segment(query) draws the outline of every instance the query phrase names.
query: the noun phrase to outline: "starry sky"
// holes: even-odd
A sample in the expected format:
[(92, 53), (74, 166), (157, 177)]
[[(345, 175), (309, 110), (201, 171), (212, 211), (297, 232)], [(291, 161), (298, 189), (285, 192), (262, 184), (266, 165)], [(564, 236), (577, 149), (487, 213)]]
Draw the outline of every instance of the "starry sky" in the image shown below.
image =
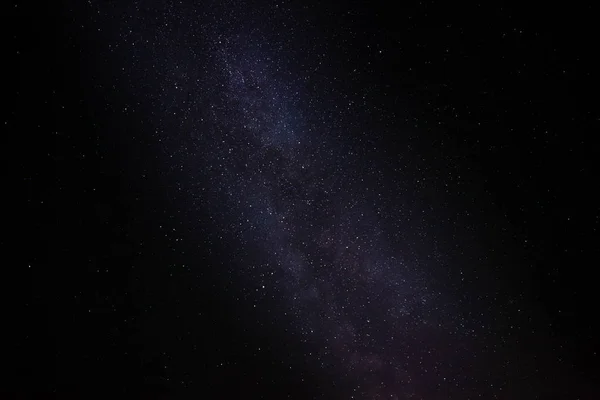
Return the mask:
[(0, 389), (8, 393), (80, 398), (107, 393), (150, 398), (343, 399), (598, 399), (598, 330), (593, 311), (600, 211), (593, 162), (592, 132), (598, 129), (598, 112), (590, 100), (597, 92), (591, 51), (591, 8), (531, 10), (506, 4), (443, 5), (424, 1), (392, 6), (377, 2), (215, 1), (91, 1), (64, 1), (45, 10), (21, 3), (12, 4), (14, 16), (29, 21), (10, 35), (11, 76), (17, 77), (4, 125), (10, 132), (14, 170), (26, 221), (15, 230), (22, 251), (12, 267), (25, 288), (9, 296), (13, 347), (6, 364), (9, 378)]

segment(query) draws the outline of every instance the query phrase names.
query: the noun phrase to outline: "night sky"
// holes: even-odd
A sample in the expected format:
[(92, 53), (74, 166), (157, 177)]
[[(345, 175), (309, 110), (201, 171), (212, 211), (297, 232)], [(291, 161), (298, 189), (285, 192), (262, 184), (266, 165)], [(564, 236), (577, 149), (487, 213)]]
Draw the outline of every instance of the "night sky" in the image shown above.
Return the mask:
[(10, 3), (6, 14), (4, 136), (6, 221), (19, 220), (4, 240), (4, 345), (0, 391), (7, 398), (84, 398), (319, 399), (600, 399), (600, 350), (596, 269), (600, 255), (600, 190), (594, 164), (600, 153), (594, 142), (599, 130), (595, 8), (570, 4), (532, 8), (500, 3), (274, 1), (64, 1), (49, 5)]

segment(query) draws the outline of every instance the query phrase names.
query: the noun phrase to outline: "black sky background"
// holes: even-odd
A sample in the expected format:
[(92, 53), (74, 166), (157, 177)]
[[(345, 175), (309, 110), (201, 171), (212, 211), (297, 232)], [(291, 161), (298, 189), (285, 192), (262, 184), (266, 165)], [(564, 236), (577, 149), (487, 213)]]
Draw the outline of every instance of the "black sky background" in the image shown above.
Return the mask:
[[(10, 204), (4, 209), (9, 226), (18, 219), (10, 239), (1, 239), (5, 250), (6, 340), (0, 391), (9, 394), (81, 398), (105, 392), (164, 398), (195, 396), (206, 398), (278, 398), (346, 397), (342, 388), (329, 388), (330, 377), (304, 364), (299, 344), (281, 342), (277, 330), (264, 329), (264, 319), (249, 317), (247, 305), (238, 303), (235, 285), (221, 271), (235, 242), (205, 244), (214, 227), (200, 222), (192, 228), (180, 220), (208, 221), (211, 211), (182, 206), (187, 200), (172, 189), (172, 176), (163, 169), (163, 152), (144, 136), (149, 126), (143, 117), (155, 111), (141, 103), (132, 114), (121, 110), (137, 101), (101, 46), (103, 32), (95, 31), (94, 17), (84, 4), (65, 1), (43, 6), (23, 3), (7, 6), (5, 62), (4, 153), (7, 182), (5, 198), (16, 199), (16, 210)], [(322, 3), (313, 7), (314, 19), (330, 40), (332, 71), (342, 76), (369, 59), (369, 69), (361, 79), (339, 81), (341, 92), (372, 85), (383, 106), (379, 111), (403, 116), (397, 135), (391, 135), (372, 112), (363, 124), (383, 133), (370, 138), (389, 183), (401, 178), (392, 160), (403, 155), (407, 146), (415, 146), (422, 158), (411, 165), (428, 181), (450, 169), (460, 178), (450, 183), (449, 200), (457, 210), (473, 210), (460, 221), (472, 225), (491, 269), (471, 293), (461, 293), (460, 279), (451, 267), (436, 272), (457, 295), (474, 296), (488, 294), (487, 275), (523, 312), (517, 324), (521, 347), (517, 352), (530, 351), (539, 363), (547, 390), (538, 398), (591, 399), (599, 394), (597, 295), (596, 269), (599, 253), (600, 205), (596, 169), (598, 123), (596, 58), (594, 42), (596, 8), (574, 4), (538, 7), (507, 4), (456, 5), (413, 2), (399, 6), (377, 1), (343, 5)], [(346, 140), (359, 150), (364, 140), (360, 131), (348, 131)], [(467, 278), (482, 275), (474, 266), (463, 265)], [(360, 14), (359, 22), (343, 19), (347, 9)], [(347, 39), (340, 26), (362, 34)], [(296, 368), (276, 367), (282, 358)], [(195, 265), (172, 272), (170, 265)], [(340, 21), (327, 21), (338, 9)], [(433, 190), (425, 201), (436, 201)], [(269, 383), (269, 376), (277, 376), (277, 384)], [(256, 354), (255, 347), (270, 349)], [(181, 135), (175, 141), (191, 140)]]

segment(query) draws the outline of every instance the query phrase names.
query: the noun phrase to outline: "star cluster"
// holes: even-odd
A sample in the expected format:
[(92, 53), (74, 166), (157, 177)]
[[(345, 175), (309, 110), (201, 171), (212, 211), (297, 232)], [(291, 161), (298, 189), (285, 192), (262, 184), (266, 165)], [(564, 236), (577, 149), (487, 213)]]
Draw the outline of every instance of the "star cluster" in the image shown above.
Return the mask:
[[(267, 317), (281, 332), (280, 341), (300, 341), (307, 365), (330, 371), (347, 382), (356, 398), (403, 398), (416, 391), (422, 396), (443, 392), (477, 393), (480, 381), (494, 382), (489, 369), (475, 369), (486, 357), (484, 348), (492, 334), (482, 321), (459, 307), (458, 299), (439, 282), (433, 272), (448, 265), (438, 243), (449, 228), (446, 222), (451, 212), (442, 201), (435, 205), (407, 195), (425, 176), (413, 183), (394, 178), (379, 157), (376, 140), (383, 132), (357, 131), (374, 129), (363, 122), (367, 117), (391, 121), (399, 116), (378, 111), (372, 88), (350, 94), (338, 81), (352, 79), (357, 69), (336, 71), (327, 49), (316, 29), (292, 16), (293, 11), (275, 5), (262, 10), (229, 4), (213, 7), (173, 7), (160, 16), (166, 20), (155, 31), (144, 27), (158, 22), (140, 12), (120, 39), (136, 50), (130, 62), (154, 68), (148, 70), (154, 117), (150, 122), (159, 126), (154, 140), (166, 144), (166, 164), (180, 170), (175, 176), (182, 188), (194, 200), (192, 206), (209, 210), (220, 240), (227, 239), (233, 249), (227, 267), (243, 301), (266, 310)], [(409, 143), (402, 157), (418, 159)], [(193, 185), (199, 174), (207, 184), (200, 187)], [(402, 135), (388, 126), (382, 134)], [(138, 77), (132, 85), (149, 85)], [(402, 176), (402, 161), (395, 166)], [(184, 142), (177, 135), (189, 135)]]
[[(173, 4), (149, 17), (138, 7), (117, 31), (119, 47), (128, 47), (123, 69), (137, 71), (130, 90), (135, 99), (149, 96), (152, 113), (149, 123), (157, 127), (152, 140), (165, 146), (164, 164), (173, 171), (179, 187), (193, 200), (190, 207), (209, 210), (218, 241), (227, 240), (232, 250), (226, 269), (241, 301), (265, 310), (266, 317), (280, 334), (279, 341), (300, 341), (306, 364), (315, 369), (329, 371), (343, 381), (355, 398), (403, 398), (415, 393), (425, 397), (448, 393), (481, 393), (481, 382), (489, 383), (489, 390), (500, 394), (504, 387), (493, 388), (494, 380), (507, 384), (502, 378), (492, 376), (503, 368), (478, 368), (491, 354), (502, 350), (491, 344), (492, 328), (459, 303), (455, 290), (445, 290), (435, 271), (449, 266), (440, 243), (455, 223), (443, 192), (439, 193), (435, 203), (408, 195), (420, 186), (434, 190), (441, 184), (424, 171), (415, 181), (402, 181), (403, 170), (414, 170), (424, 164), (409, 139), (401, 161), (382, 158), (380, 137), (404, 134), (395, 130), (398, 114), (383, 109), (375, 84), (353, 83), (358, 69), (338, 66), (328, 43), (312, 22), (298, 18), (297, 11), (278, 4), (263, 9), (224, 2), (220, 5), (186, 6)], [(370, 119), (381, 119), (379, 127), (364, 122)], [(382, 50), (373, 49), (373, 57), (381, 56)]]

